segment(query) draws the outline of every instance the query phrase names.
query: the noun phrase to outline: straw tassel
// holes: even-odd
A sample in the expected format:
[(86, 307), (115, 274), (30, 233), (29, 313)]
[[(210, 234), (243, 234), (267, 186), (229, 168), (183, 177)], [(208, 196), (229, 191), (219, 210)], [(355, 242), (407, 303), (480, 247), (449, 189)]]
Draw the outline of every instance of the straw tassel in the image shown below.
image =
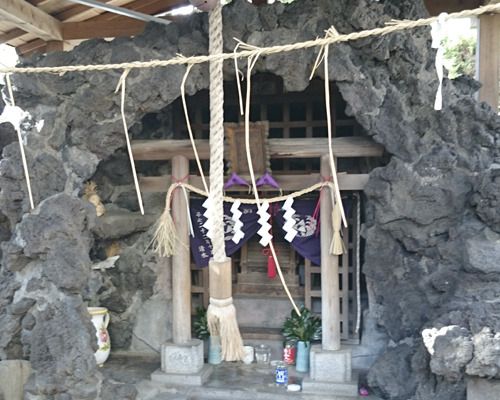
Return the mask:
[(330, 248), (330, 253), (334, 255), (340, 255), (344, 253), (344, 243), (341, 235), (340, 228), (341, 230), (342, 219), (340, 207), (337, 201), (333, 207), (332, 214), (333, 235), (332, 242)]
[(221, 300), (210, 298), (210, 303), (207, 312), (207, 322), (209, 331), (211, 336), (219, 336), (221, 339), (222, 359), (226, 361), (238, 361), (243, 359), (243, 344), (238, 326), (236, 315), (236, 310), (234, 306), (232, 297)]
[(153, 251), (162, 257), (168, 257), (175, 254), (176, 244), (178, 237), (174, 222), (172, 217), (170, 208), (172, 193), (180, 184), (175, 184), (170, 187), (166, 196), (166, 203), (164, 211), (160, 217), (152, 240)]

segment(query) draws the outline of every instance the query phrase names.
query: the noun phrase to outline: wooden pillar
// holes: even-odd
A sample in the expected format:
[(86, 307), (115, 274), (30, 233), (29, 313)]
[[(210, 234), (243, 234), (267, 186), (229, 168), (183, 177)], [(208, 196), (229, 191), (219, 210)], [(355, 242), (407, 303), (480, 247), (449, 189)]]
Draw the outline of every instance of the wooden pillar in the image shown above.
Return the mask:
[(478, 74), (479, 80), (482, 84), (479, 94), (480, 101), (484, 101), (490, 104), (494, 110), (498, 110), (499, 95), (500, 41), (500, 14), (495, 14), (491, 15), (484, 15), (480, 16), (478, 50), (479, 55), (478, 60)]
[[(334, 255), (330, 254), (330, 245), (333, 237), (332, 218), (333, 205), (331, 201), (331, 197), (328, 189), (325, 189), (321, 197), (320, 209), (321, 260), (321, 293), (322, 315), (322, 346), (323, 350), (340, 350), (340, 311), (339, 288), (339, 257)], [(329, 159), (326, 155), (321, 158), (321, 176), (325, 178), (331, 176), (331, 171), (329, 163)]]
[[(172, 204), (172, 214), (176, 227), (178, 238), (178, 242), (176, 245), (176, 254), (172, 256), (172, 295), (173, 323), (172, 327), (174, 344), (183, 344), (188, 343), (191, 339), (191, 282), (188, 217), (186, 202), (182, 189), (178, 189), (173, 193)], [(172, 159), (172, 174), (173, 178), (178, 180), (183, 178), (189, 174), (189, 159), (183, 156), (174, 156)]]

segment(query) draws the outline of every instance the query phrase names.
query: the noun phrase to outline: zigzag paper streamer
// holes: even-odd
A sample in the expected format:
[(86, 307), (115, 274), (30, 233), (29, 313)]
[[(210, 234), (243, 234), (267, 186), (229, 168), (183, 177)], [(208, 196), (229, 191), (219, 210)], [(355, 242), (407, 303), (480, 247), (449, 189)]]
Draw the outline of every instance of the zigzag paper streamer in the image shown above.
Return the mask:
[(244, 236), (244, 232), (242, 231), (243, 223), (240, 219), (242, 213), (239, 209), (241, 202), (237, 199), (232, 205), (230, 210), (232, 214), (232, 219), (234, 223), (234, 228), (233, 226), (234, 234), (231, 240), (235, 243), (238, 244), (240, 241)]
[(282, 229), (286, 232), (285, 238), (288, 242), (292, 242), (298, 232), (295, 228), (296, 221), (293, 217), (296, 211), (292, 208), (294, 200), (292, 197), (288, 197), (284, 203), (281, 209), (285, 210), (284, 217), (285, 222)]
[(268, 222), (270, 218), (270, 214), (267, 211), (269, 207), (269, 203), (266, 201), (264, 201), (256, 213), (260, 216), (258, 223), (262, 226), (257, 233), (261, 238), (259, 242), (263, 247), (268, 246), (272, 239), (272, 236), (269, 231), (272, 225)]
[(206, 219), (206, 221), (203, 225), (203, 226), (207, 231), (206, 236), (211, 239), (213, 238), (213, 224), (211, 216), (211, 200), (209, 195), (205, 201), (204, 201), (202, 205), (206, 210), (203, 215)]

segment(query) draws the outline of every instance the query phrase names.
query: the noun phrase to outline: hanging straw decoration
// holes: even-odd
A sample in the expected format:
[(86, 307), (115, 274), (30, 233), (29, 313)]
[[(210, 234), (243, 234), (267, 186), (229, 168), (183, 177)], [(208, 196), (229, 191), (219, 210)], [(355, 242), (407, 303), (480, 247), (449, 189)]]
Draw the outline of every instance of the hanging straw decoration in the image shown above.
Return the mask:
[(169, 257), (175, 254), (176, 246), (178, 242), (178, 237), (174, 222), (171, 213), (171, 201), (172, 195), (175, 189), (183, 184), (179, 182), (170, 186), (167, 192), (165, 203), (165, 208), (158, 222), (151, 242), (153, 251), (162, 257)]
[[(345, 227), (347, 227), (347, 222), (343, 206), (339, 187), (334, 155), (333, 156), (332, 137), (332, 129), (330, 97), (329, 66), (328, 60), (329, 56), (329, 43), (321, 47), (317, 58), (312, 70), (310, 77), (310, 80), (322, 61), (323, 62), (324, 68), (325, 105), (327, 121), (328, 139), (329, 161), (330, 167), (335, 189), (335, 195), (336, 201), (339, 205), (341, 217)], [(326, 38), (334, 38), (340, 36), (336, 29), (332, 26), (326, 32)]]
[[(34, 208), (34, 203), (33, 199), (30, 179), (26, 157), (25, 153), (24, 148), (23, 140), (20, 127), (20, 121), (16, 121), (14, 125), (18, 138), (23, 168), (27, 186), (28, 194), (30, 205), (31, 210), (35, 209)], [(10, 77), (10, 73), (5, 75), (9, 95), (10, 99), (10, 104), (7, 104), (7, 107), (18, 108), (20, 112), (22, 110), (15, 106), (15, 101), (11, 82)]]
[[(207, 313), (207, 322), (211, 336), (216, 335), (221, 337), (222, 358), (226, 361), (234, 361), (241, 360), (244, 356), (242, 340), (239, 329), (232, 297), (232, 275), (231, 260), (227, 258), (225, 252), (223, 194), (224, 180), (224, 119), (223, 60), (211, 60), (209, 65), (210, 73), (210, 185), (209, 200), (211, 211), (209, 224), (213, 229), (211, 240), (213, 252), (213, 258), (209, 263), (210, 297)], [(209, 54), (219, 54), (223, 52), (222, 13), (222, 3), (217, 0), (217, 5), (209, 14)]]
[(125, 105), (126, 83), (126, 79), (130, 71), (130, 68), (124, 70), (120, 78), (117, 86), (115, 92), (116, 93), (121, 89), (121, 116), (126, 140), (127, 148), (128, 153), (132, 171), (135, 188), (141, 214), (144, 215), (144, 210), (142, 198), (138, 180), (136, 170), (135, 164), (133, 156), (125, 114)]
[(187, 129), (194, 154), (199, 173), (202, 180), (203, 186), (207, 194), (209, 191), (204, 172), (202, 167), (200, 158), (198, 153), (193, 134), (189, 116), (186, 99), (185, 89), (185, 85), (189, 74), (194, 64), (188, 64), (183, 78), (181, 84), (181, 97)]
[(341, 224), (342, 226), (340, 207), (338, 202), (334, 202), (333, 195), (332, 196), (332, 204), (334, 204), (332, 212), (333, 235), (331, 244), (330, 249), (330, 253), (334, 255), (342, 255), (344, 252), (344, 244), (343, 239), (341, 235)]
[[(248, 58), (247, 73), (247, 82), (244, 119), (245, 125), (245, 146), (250, 175), (255, 199), (258, 209), (260, 210), (262, 206), (259, 196), (257, 188), (252, 159), (250, 148), (250, 109), (251, 87), (251, 77), (252, 71), (255, 66), (260, 54), (258, 51), (255, 55)], [(300, 311), (295, 302), (289, 290), (283, 275), (275, 249), (272, 240), (269, 244), (269, 248), (274, 259), (279, 278), (286, 293), (294, 309), (299, 316), (301, 315)], [(255, 49), (257, 47), (239, 42), (240, 46), (244, 46)]]

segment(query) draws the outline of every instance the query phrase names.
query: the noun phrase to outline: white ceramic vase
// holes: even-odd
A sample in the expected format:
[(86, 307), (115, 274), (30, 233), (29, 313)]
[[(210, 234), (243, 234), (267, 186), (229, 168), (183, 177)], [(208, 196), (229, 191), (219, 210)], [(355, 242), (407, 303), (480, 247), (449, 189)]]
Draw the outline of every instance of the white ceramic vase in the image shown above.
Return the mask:
[(97, 343), (99, 347), (95, 353), (95, 357), (97, 365), (102, 366), (109, 356), (110, 352), (111, 346), (109, 335), (107, 329), (109, 323), (110, 317), (107, 308), (101, 307), (88, 307), (88, 311), (91, 316), (92, 322), (96, 330)]

